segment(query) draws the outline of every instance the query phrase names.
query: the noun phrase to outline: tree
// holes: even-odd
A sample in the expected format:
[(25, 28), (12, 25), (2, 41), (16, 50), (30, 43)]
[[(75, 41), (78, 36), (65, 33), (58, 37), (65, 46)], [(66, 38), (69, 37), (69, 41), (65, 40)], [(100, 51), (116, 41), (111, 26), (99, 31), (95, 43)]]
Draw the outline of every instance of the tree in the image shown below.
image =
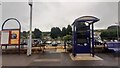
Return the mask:
[(24, 30), (21, 34), (21, 35), (23, 39), (27, 39), (27, 32), (25, 31)]
[(42, 33), (39, 29), (35, 28), (33, 32), (35, 38), (37, 39), (41, 39)]
[(50, 36), (54, 39), (60, 37), (61, 35), (61, 31), (59, 27), (53, 27), (52, 29), (51, 27), (51, 32)]
[(55, 27), (54, 27), (52, 28), (51, 29), (51, 35), (50, 33), (51, 38), (55, 39), (56, 37), (57, 39), (57, 36), (55, 32)]
[(72, 35), (72, 27), (69, 25), (68, 24), (66, 31), (67, 36), (68, 35)]
[(63, 27), (61, 33), (61, 35), (62, 37), (66, 35), (66, 29), (67, 28)]
[[(104, 39), (108, 40), (112, 40), (117, 39), (117, 30), (118, 26), (110, 26), (106, 29), (108, 30), (102, 31), (100, 37), (101, 35), (102, 41)], [(119, 37), (120, 35), (120, 27), (119, 29)]]
[(51, 32), (42, 32), (42, 36), (48, 36), (50, 33)]
[(56, 27), (56, 31), (57, 37), (60, 37), (61, 35), (61, 31), (59, 27)]
[(73, 38), (72, 37), (71, 35), (67, 35), (63, 37), (63, 40), (68, 41), (69, 41)]

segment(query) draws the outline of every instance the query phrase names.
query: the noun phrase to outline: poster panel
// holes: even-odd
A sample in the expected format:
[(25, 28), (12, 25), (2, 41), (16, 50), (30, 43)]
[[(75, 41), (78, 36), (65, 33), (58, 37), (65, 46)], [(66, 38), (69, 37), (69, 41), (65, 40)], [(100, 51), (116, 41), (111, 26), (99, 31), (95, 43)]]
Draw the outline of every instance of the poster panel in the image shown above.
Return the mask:
[(1, 44), (9, 44), (9, 31), (1, 31)]
[(10, 44), (19, 44), (19, 39), (20, 33), (19, 35), (19, 30), (13, 30), (9, 33), (11, 33), (10, 36)]

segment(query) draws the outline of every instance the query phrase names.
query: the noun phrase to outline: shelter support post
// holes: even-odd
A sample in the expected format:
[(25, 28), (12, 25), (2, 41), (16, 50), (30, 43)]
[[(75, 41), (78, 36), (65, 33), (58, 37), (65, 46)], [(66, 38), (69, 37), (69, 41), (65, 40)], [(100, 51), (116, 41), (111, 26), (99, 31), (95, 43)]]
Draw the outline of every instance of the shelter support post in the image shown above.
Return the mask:
[(94, 25), (92, 23), (92, 57), (94, 57)]

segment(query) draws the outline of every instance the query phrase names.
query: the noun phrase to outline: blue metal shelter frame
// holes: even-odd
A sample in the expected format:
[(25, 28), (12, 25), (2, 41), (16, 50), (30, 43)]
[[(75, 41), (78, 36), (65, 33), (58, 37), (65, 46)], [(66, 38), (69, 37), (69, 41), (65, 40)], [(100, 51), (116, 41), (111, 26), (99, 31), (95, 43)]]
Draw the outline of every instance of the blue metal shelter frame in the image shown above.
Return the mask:
[[(73, 48), (72, 53), (75, 58), (76, 54), (81, 53), (88, 53), (92, 54), (93, 58), (94, 56), (94, 23), (98, 21), (99, 21), (99, 19), (95, 17), (91, 16), (83, 16), (78, 18), (73, 22), (72, 26), (73, 24), (73, 44), (72, 42)], [(81, 35), (82, 29), (84, 32), (83, 31), (84, 35), (82, 38), (82, 34), (80, 38), (79, 35), (80, 33)], [(80, 24), (85, 24), (83, 25), (78, 25)], [(82, 43), (79, 43), (80, 41)], [(79, 38), (79, 42), (78, 41)], [(91, 45), (92, 43), (92, 47)], [(78, 33), (79, 31), (79, 34)]]
[[(2, 25), (2, 31), (7, 31), (5, 30), (9, 31), (14, 30), (18, 30), (19, 32), (19, 44), (12, 44), (13, 45), (18, 45), (18, 51), (20, 55), (20, 37), (21, 29), (21, 25), (19, 21), (15, 18), (9, 18), (5, 20)], [(19, 27), (18, 28), (10, 29), (9, 28), (5, 29), (4, 26), (9, 20), (14, 20), (18, 23)], [(2, 46), (6, 46), (5, 48), (7, 51), (7, 46), (11, 44), (4, 44), (5, 45), (0, 45)]]

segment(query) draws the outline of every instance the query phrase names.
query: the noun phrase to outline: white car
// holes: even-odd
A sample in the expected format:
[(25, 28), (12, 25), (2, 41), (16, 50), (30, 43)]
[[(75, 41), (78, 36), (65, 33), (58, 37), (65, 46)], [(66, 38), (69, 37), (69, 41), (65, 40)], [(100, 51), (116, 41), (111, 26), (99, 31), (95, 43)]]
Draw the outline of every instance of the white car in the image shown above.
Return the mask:
[(51, 44), (53, 42), (51, 41), (46, 41), (46, 44)]
[(59, 44), (55, 41), (53, 41), (52, 44), (52, 46), (57, 46)]
[(57, 41), (58, 44), (61, 44), (61, 41)]

